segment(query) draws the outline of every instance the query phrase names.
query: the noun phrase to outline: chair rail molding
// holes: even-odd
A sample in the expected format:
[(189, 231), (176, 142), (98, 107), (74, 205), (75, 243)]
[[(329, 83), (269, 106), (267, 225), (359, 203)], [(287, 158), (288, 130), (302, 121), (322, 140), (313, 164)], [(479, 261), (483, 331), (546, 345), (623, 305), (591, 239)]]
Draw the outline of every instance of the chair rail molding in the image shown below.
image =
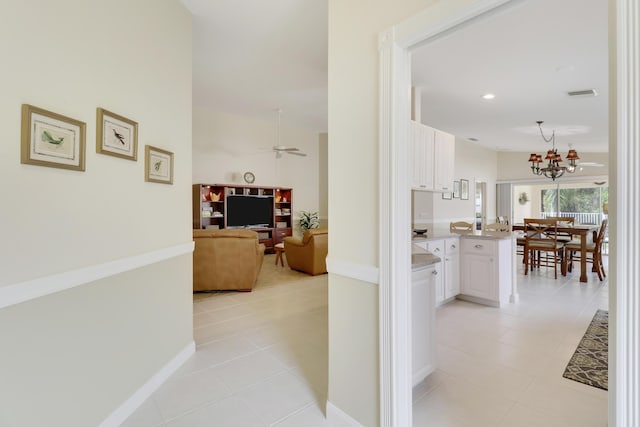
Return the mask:
[(0, 309), (75, 287), (94, 282), (100, 279), (108, 277), (193, 252), (194, 242), (185, 243), (95, 265), (48, 276), (0, 287)]

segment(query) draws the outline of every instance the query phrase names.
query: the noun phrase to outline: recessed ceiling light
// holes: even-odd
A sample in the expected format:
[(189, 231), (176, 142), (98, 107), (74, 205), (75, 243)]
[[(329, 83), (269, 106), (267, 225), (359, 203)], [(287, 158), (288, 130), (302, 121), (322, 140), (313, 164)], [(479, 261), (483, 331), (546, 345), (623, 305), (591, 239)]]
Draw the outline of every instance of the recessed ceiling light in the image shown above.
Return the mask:
[(495, 98), (495, 95), (491, 93), (487, 93), (482, 96), (484, 100), (490, 100)]

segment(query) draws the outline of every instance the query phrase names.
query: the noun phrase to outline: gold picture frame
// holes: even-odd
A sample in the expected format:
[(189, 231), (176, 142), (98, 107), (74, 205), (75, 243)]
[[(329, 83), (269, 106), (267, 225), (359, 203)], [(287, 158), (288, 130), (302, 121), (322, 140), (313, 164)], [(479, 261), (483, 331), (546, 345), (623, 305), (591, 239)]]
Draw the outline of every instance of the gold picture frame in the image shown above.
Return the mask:
[(85, 146), (86, 124), (78, 120), (34, 106), (27, 104), (22, 104), (21, 152), (21, 163), (42, 166), (81, 171), (85, 171)]
[(96, 119), (97, 119), (96, 132), (96, 153), (109, 155), (134, 161), (137, 161), (138, 143), (138, 123), (132, 120), (102, 108), (97, 108)]
[(155, 147), (147, 145), (145, 147), (145, 181), (150, 182), (168, 184), (173, 185), (173, 154), (172, 152)]

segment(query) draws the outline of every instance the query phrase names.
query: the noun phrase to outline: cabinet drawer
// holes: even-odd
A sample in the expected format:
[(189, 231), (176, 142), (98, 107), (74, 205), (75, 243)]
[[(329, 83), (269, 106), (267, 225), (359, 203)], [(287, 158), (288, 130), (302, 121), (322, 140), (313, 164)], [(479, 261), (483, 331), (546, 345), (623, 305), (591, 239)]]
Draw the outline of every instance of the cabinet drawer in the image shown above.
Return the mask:
[(445, 254), (448, 255), (454, 255), (459, 253), (460, 242), (458, 238), (451, 238), (445, 240)]
[(466, 239), (462, 239), (462, 249), (464, 253), (472, 254), (485, 255), (497, 255), (497, 242), (493, 240), (485, 239), (468, 239), (464, 238)]
[(290, 228), (275, 228), (273, 233), (274, 237), (274, 244), (276, 244), (281, 243), (284, 239), (285, 237), (292, 236), (292, 229)]
[(445, 241), (443, 240), (429, 240), (431, 241), (427, 241), (427, 250), (433, 254), (440, 257), (443, 257), (445, 253)]

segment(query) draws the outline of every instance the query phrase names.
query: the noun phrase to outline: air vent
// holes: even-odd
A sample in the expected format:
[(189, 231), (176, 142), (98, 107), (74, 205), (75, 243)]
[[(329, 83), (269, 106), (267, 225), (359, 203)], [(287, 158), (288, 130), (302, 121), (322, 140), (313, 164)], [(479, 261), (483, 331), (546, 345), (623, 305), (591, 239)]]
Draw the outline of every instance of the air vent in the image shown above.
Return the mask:
[(595, 89), (586, 89), (588, 90), (570, 91), (569, 90), (568, 95), (573, 97), (574, 96), (584, 97), (589, 96), (597, 96), (597, 93)]
[(475, 142), (479, 141), (478, 139), (473, 137), (468, 137), (470, 138), (466, 138), (470, 141)]

